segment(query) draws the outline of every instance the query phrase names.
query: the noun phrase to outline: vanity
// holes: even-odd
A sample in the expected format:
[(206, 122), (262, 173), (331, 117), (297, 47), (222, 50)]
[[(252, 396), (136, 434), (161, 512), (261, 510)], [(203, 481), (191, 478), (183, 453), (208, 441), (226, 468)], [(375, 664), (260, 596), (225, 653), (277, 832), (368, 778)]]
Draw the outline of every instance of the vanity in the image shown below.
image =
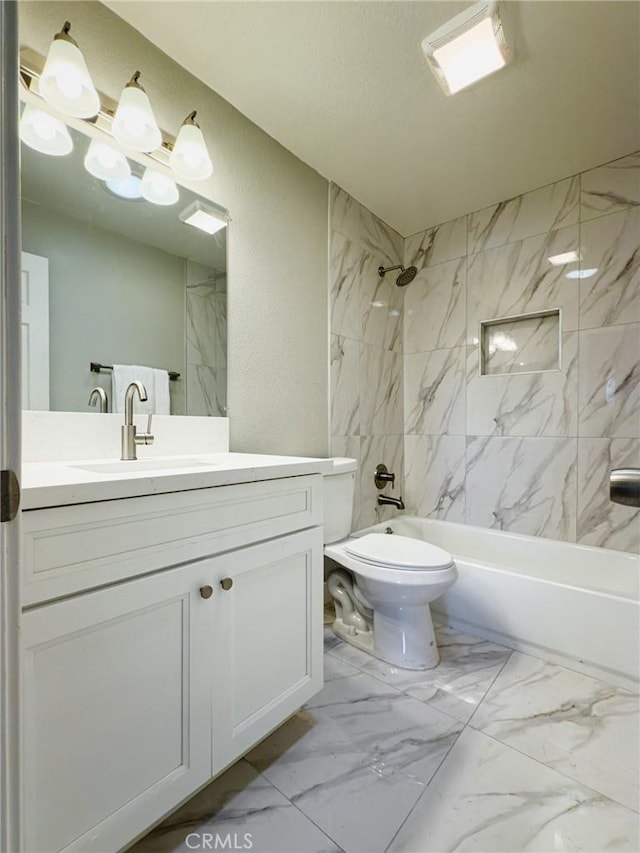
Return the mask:
[[(123, 849), (277, 727), (322, 687), (322, 475), (332, 463), (327, 460), (237, 454), (211, 450), (224, 444), (224, 418), (158, 418), (156, 446), (144, 458), (125, 463), (105, 444), (102, 458), (90, 458), (97, 419), (116, 447), (118, 416), (26, 413), (27, 441), (32, 445), (53, 420), (59, 434), (67, 433), (70, 418), (81, 458), (73, 461), (43, 460), (25, 464), (23, 474), (23, 667), (24, 849), (31, 851), (114, 851)], [(176, 420), (184, 422), (189, 456), (161, 456), (159, 445), (167, 445), (167, 431), (179, 432)]]

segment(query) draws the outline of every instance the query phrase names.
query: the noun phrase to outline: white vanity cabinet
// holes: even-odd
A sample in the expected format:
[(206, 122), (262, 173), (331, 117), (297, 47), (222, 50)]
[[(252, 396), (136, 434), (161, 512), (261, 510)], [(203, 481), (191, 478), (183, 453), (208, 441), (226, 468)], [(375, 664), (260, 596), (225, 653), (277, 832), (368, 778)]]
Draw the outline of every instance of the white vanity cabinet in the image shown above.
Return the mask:
[[(70, 595), (32, 606), (23, 613), (23, 834), (25, 851), (120, 851), (291, 715), (322, 687), (322, 536), (321, 475), (309, 476), (160, 496), (166, 502), (225, 507), (225, 491), (231, 501), (245, 490), (252, 496), (244, 522), (240, 503), (235, 504), (233, 524), (224, 530), (212, 509), (207, 530), (198, 534), (191, 518), (187, 543), (177, 550), (169, 543), (165, 551), (170, 564), (160, 568), (158, 550), (145, 539), (145, 524), (157, 525), (157, 497), (60, 508), (25, 513), (27, 544), (39, 541), (26, 572), (39, 565), (54, 565), (54, 588), (59, 592), (68, 576)], [(140, 547), (133, 557), (104, 520), (105, 509), (112, 518), (142, 523)], [(113, 562), (116, 582), (86, 591), (78, 591), (78, 572), (103, 579)], [(268, 537), (270, 526), (256, 520), (256, 508), (271, 505), (278, 532), (291, 527), (295, 531)], [(149, 550), (149, 573), (128, 580), (122, 577), (123, 560), (134, 561), (138, 575), (145, 570), (144, 548)], [(98, 542), (86, 548), (91, 513), (103, 520)], [(244, 539), (254, 543), (225, 549), (233, 529), (243, 528)], [(52, 515), (63, 510), (66, 524), (54, 527)], [(286, 496), (278, 507), (269, 503), (268, 494)], [(80, 529), (83, 547), (73, 548), (73, 534)], [(126, 507), (108, 504), (133, 504), (137, 514), (125, 514)], [(213, 554), (189, 560), (193, 551)]]

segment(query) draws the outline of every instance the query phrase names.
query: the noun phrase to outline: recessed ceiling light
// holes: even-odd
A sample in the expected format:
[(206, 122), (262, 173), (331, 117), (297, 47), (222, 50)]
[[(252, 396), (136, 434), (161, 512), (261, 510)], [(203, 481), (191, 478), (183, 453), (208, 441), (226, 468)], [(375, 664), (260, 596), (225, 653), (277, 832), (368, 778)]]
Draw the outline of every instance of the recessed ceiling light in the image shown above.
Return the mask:
[(586, 268), (584, 269), (575, 269), (570, 271), (566, 273), (565, 277), (568, 279), (584, 279), (589, 278), (593, 276), (598, 272), (598, 268)]
[(513, 53), (506, 43), (496, 1), (491, 2), (479, 2), (470, 7), (422, 40), (422, 50), (436, 78), (447, 95), (453, 94), (504, 67), (513, 58)]
[(227, 221), (220, 216), (214, 208), (210, 208), (206, 205), (199, 201), (195, 201), (179, 214), (179, 219), (185, 223), (201, 230), (211, 235), (227, 226)]
[(565, 265), (571, 263), (579, 261), (580, 257), (579, 253), (575, 251), (569, 251), (567, 252), (548, 257), (548, 261), (555, 266)]

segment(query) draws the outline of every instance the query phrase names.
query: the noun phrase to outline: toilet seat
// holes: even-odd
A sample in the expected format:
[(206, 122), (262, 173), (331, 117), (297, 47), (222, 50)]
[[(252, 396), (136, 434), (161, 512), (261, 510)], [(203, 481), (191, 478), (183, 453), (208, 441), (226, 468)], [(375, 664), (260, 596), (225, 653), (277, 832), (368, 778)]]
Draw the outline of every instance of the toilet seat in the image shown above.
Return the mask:
[(346, 542), (343, 550), (355, 560), (383, 569), (421, 572), (443, 570), (453, 565), (453, 558), (449, 553), (438, 547), (414, 538), (398, 535), (372, 533)]

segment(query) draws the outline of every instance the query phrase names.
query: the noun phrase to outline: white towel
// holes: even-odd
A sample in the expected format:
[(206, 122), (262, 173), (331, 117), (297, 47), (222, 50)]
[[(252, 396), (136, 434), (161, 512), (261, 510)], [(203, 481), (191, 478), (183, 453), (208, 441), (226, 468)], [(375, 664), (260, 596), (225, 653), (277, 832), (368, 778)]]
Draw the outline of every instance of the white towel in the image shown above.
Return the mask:
[(170, 396), (169, 375), (166, 370), (158, 369), (153, 369), (154, 379), (154, 386), (155, 408), (154, 413), (160, 415), (170, 415)]
[(142, 382), (147, 392), (147, 401), (141, 402), (136, 396), (134, 404), (134, 412), (138, 413), (149, 414), (155, 413), (155, 384), (154, 369), (149, 367), (136, 365), (122, 365), (114, 364), (112, 376), (112, 388), (113, 412), (124, 413), (124, 400), (127, 389), (131, 382), (137, 380)]

